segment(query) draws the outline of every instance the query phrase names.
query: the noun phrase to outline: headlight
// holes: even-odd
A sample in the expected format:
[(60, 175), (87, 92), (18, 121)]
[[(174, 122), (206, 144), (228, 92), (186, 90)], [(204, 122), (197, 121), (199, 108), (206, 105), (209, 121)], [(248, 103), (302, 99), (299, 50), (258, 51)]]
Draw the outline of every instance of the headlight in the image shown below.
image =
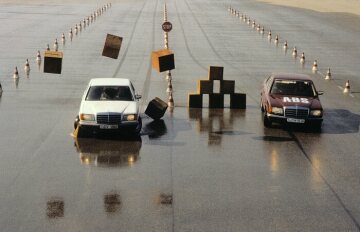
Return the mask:
[(95, 116), (92, 114), (80, 114), (80, 120), (85, 121), (95, 121)]
[(322, 110), (311, 110), (310, 113), (311, 116), (319, 117), (322, 116)]
[(272, 113), (279, 115), (283, 115), (283, 108), (276, 107), (272, 107)]
[(133, 121), (137, 120), (137, 115), (135, 114), (131, 114), (127, 115), (124, 115), (124, 120), (127, 121)]

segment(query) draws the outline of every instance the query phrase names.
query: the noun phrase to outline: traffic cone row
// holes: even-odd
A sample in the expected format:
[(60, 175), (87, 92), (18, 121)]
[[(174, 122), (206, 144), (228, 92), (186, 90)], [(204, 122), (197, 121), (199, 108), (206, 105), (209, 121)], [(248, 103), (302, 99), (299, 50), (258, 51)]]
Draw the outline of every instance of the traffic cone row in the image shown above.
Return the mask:
[[(99, 8), (95, 11), (92, 14), (82, 21), (81, 20), (78, 26), (76, 23), (74, 31), (70, 28), (69, 35), (71, 41), (75, 32), (76, 35), (80, 31), (87, 26), (89, 26), (90, 22), (94, 22), (96, 18), (103, 14), (111, 7), (111, 3), (108, 3)], [(30, 64), (28, 59), (27, 58), (24, 67), (24, 72), (27, 78), (30, 74)], [(40, 71), (40, 68), (42, 60), (40, 51), (38, 50), (36, 54), (36, 56), (35, 60), (37, 65)], [(19, 72), (17, 66), (16, 66), (14, 70), (13, 77), (17, 84), (20, 77)], [(53, 49), (58, 52), (59, 46), (58, 41), (56, 37), (53, 45)], [(61, 41), (64, 46), (66, 39), (66, 38), (64, 33), (62, 33), (61, 37)], [(46, 50), (50, 51), (50, 45), (48, 44), (47, 43)], [(2, 94), (3, 90), (3, 89), (1, 85), (0, 86), (0, 91)]]
[[(253, 19), (251, 25), (251, 20), (250, 17), (243, 14), (242, 13), (240, 17), (239, 15), (240, 20), (241, 20), (250, 25), (258, 32), (262, 35), (265, 33), (265, 28), (258, 23), (256, 27), (255, 24), (255, 20)], [(268, 30), (267, 39), (270, 41), (272, 41), (273, 37), (272, 32), (270, 29)], [(280, 36), (278, 35), (276, 35), (274, 41), (274, 43), (277, 47), (280, 42)], [(230, 6), (228, 9), (228, 10), (231, 14), (235, 14), (232, 12), (236, 12), (240, 15), (239, 11), (235, 9)], [(284, 43), (283, 48), (285, 52), (286, 53), (289, 46), (287, 40), (286, 40), (282, 43)], [(295, 60), (297, 57), (297, 52), (298, 52), (296, 47), (294, 47), (293, 50), (292, 55)], [(303, 55), (299, 60), (302, 65), (306, 64), (305, 63), (305, 56)]]
[[(88, 16), (84, 18), (85, 19), (79, 21), (79, 24), (75, 24), (75, 26), (73, 30), (72, 26), (69, 31), (69, 37), (70, 41), (72, 41), (74, 37), (75, 34), (75, 36), (77, 35), (83, 30), (96, 20), (97, 18), (106, 12), (106, 10), (110, 8), (111, 7), (111, 3), (107, 3), (109, 4), (104, 5), (96, 10)], [(62, 43), (65, 44), (66, 39), (64, 33), (62, 33)]]
[[(245, 14), (240, 13), (240, 12), (230, 6), (229, 5), (228, 10), (231, 14), (235, 15), (242, 21), (250, 25), (258, 32), (262, 35), (264, 35), (265, 31), (265, 27), (257, 22), (257, 26), (255, 26), (255, 20), (253, 19), (251, 24), (251, 20), (250, 17)], [(318, 64), (317, 60), (314, 60), (312, 67), (312, 71), (316, 73), (317, 71), (318, 73)], [(348, 79), (345, 84), (344, 93), (349, 93), (350, 91), (350, 84)], [(296, 59), (298, 55), (298, 51), (296, 46), (293, 47), (292, 56), (295, 60)], [(330, 80), (332, 79), (332, 75), (330, 71), (329, 67), (325, 76), (325, 80)], [(300, 60), (299, 60), (302, 65), (304, 65), (306, 60), (305, 59), (305, 54), (303, 51), (301, 54)], [(284, 43), (283, 48), (285, 52), (286, 52), (289, 46), (287, 40), (285, 40)], [(267, 37), (270, 42), (272, 39), (272, 32), (269, 28)], [(279, 35), (276, 35), (274, 42), (277, 46), (280, 41), (279, 38)]]

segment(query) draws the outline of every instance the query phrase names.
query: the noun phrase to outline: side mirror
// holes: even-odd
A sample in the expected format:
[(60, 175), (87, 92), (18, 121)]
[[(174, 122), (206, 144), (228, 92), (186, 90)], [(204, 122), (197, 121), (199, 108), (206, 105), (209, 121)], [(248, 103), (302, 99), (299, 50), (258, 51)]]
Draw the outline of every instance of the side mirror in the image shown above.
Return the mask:
[(136, 101), (137, 100), (138, 100), (142, 98), (142, 96), (137, 94), (135, 96)]
[(317, 94), (319, 95), (323, 95), (325, 93), (322, 91), (318, 91)]

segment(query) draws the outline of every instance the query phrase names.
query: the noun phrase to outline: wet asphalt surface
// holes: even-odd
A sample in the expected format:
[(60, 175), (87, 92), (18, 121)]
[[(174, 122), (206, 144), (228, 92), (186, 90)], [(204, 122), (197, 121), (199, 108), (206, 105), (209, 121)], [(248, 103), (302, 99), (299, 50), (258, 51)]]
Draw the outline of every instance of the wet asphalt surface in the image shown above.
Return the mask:
[[(175, 51), (176, 69), (172, 72), (173, 78), (175, 108), (173, 113), (167, 112), (161, 121), (153, 121), (143, 113), (143, 126), (141, 138), (134, 140), (104, 137), (75, 139), (71, 136), (74, 118), (78, 110), (83, 92), (91, 77), (122, 77), (131, 79), (142, 98), (140, 107), (144, 113), (147, 103), (155, 97), (166, 99), (166, 82), (163, 75), (151, 70), (150, 53), (163, 47), (163, 35), (161, 30), (163, 2), (157, 0), (113, 2), (111, 8), (69, 41), (68, 30), (101, 5), (80, 2), (52, 5), (42, 4), (2, 5), (0, 11), (1, 23), (1, 83), (4, 91), (0, 100), (0, 231), (360, 231), (360, 170), (359, 134), (360, 110), (359, 49), (359, 17), (347, 14), (327, 14), (248, 1), (231, 2), (234, 8), (254, 19), (280, 38), (278, 46), (229, 13), (223, 2), (200, 0), (168, 1), (168, 17), (174, 28), (169, 35), (170, 48)], [(259, 93), (263, 79), (275, 71), (297, 72), (311, 75), (318, 89), (326, 93), (320, 98), (325, 109), (324, 124), (321, 134), (298, 128), (263, 128), (259, 106)], [(187, 109), (187, 93), (196, 91), (197, 79), (206, 79), (208, 65), (225, 66), (224, 79), (236, 81), (236, 91), (247, 93), (247, 110), (215, 109)], [(43, 51), (49, 42), (51, 48), (55, 38), (60, 39), (62, 31), (68, 37), (65, 45), (60, 44), (60, 50), (64, 52), (62, 75), (45, 74), (38, 70), (35, 60), (37, 50)], [(124, 37), (119, 59), (115, 60), (100, 56), (107, 32)], [(307, 63), (303, 66), (290, 55), (293, 45), (306, 55)], [(345, 96), (340, 88), (349, 79), (353, 93)], [(23, 66), (28, 57), (31, 69), (29, 79), (24, 75)], [(323, 80), (327, 67), (331, 67), (334, 81)], [(20, 79), (16, 84), (12, 77), (14, 66), (19, 68)], [(319, 65), (319, 73), (311, 73), (311, 64), (317, 58)], [(285, 39), (290, 43), (287, 53), (281, 48)], [(225, 97), (227, 108), (229, 98)]]

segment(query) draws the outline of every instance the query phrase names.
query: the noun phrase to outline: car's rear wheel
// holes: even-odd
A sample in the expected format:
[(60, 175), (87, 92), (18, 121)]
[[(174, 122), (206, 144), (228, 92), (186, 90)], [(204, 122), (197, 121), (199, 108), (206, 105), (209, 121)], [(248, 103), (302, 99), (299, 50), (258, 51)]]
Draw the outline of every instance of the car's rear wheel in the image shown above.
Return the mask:
[(268, 117), (266, 113), (266, 110), (263, 115), (263, 123), (264, 127), (269, 128), (272, 126), (272, 123)]

